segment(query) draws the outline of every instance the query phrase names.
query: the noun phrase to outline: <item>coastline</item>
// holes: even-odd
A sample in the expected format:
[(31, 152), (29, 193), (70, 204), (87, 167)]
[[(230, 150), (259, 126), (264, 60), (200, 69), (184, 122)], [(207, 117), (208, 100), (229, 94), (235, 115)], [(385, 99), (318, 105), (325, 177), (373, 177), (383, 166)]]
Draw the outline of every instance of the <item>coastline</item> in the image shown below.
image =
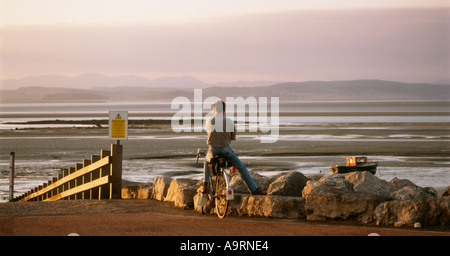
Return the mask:
[[(280, 127), (280, 140), (272, 144), (261, 144), (257, 138), (261, 133), (241, 133), (232, 145), (249, 169), (262, 173), (270, 173), (297, 170), (312, 170), (328, 173), (328, 166), (345, 163), (345, 157), (353, 155), (365, 155), (372, 159), (381, 161), (379, 175), (387, 175), (391, 169), (407, 170), (411, 168), (422, 169), (439, 168), (448, 170), (450, 159), (448, 148), (448, 123), (314, 123)], [(13, 203), (0, 203), (0, 221), (10, 228), (6, 232), (10, 235), (15, 226), (20, 231), (15, 235), (50, 235), (54, 234), (63, 235), (69, 231), (58, 224), (52, 224), (46, 231), (43, 223), (38, 230), (32, 231), (35, 222), (50, 223), (60, 223), (65, 226), (74, 227), (82, 220), (85, 234), (98, 235), (211, 235), (194, 229), (197, 219), (204, 221), (201, 215), (178, 209), (170, 209), (163, 203), (146, 200), (122, 200), (119, 208), (114, 200), (105, 202), (62, 202), (63, 207), (51, 207), (52, 212), (42, 213), (41, 205), (51, 205), (52, 202), (30, 202), (35, 208), (19, 211), (4, 210), (6, 206), (11, 208)], [(49, 176), (55, 176), (57, 169), (73, 165), (110, 146), (105, 125), (98, 126), (91, 119), (88, 127), (6, 129), (0, 130), (0, 138), (2, 144), (0, 157), (7, 163), (9, 152), (15, 151), (19, 168), (29, 171), (42, 162), (50, 165), (42, 165), (42, 170), (22, 177), (27, 179), (35, 177), (47, 180)], [(142, 169), (132, 177), (141, 177), (143, 183), (153, 180), (149, 174), (156, 170), (163, 171), (155, 174), (170, 177), (188, 175), (201, 176), (201, 167), (195, 166), (195, 152), (197, 148), (206, 148), (204, 133), (174, 133), (170, 128), (170, 121), (143, 120), (130, 125), (129, 132), (129, 140), (121, 142), (124, 146), (124, 180), (137, 169)], [(246, 218), (238, 217), (238, 221), (256, 221), (255, 226), (261, 226), (260, 220), (269, 226), (280, 225), (280, 229), (290, 230), (292, 235), (367, 235), (369, 230), (384, 236), (436, 235), (434, 227), (430, 230), (413, 230), (406, 228), (388, 228), (373, 226), (361, 226), (350, 222), (340, 223), (319, 222), (307, 223), (300, 221)], [(171, 221), (186, 223), (185, 219), (178, 219), (178, 214), (187, 215), (190, 229), (182, 232), (162, 233), (160, 223), (147, 224), (158, 218), (160, 222)], [(441, 186), (433, 186), (441, 196), (443, 190), (450, 182)], [(115, 221), (117, 228), (108, 228), (106, 220)], [(216, 218), (210, 216), (206, 218), (213, 225), (218, 222)], [(8, 175), (6, 163), (2, 168), (2, 174)], [(295, 226), (297, 231), (288, 228), (285, 223)], [(59, 119), (41, 123), (55, 124)], [(230, 231), (229, 235), (248, 235), (241, 233), (234, 233)], [(67, 122), (88, 123), (76, 120)], [(405, 178), (401, 171), (398, 178)], [(450, 235), (447, 229), (442, 235)], [(273, 234), (261, 231), (262, 235)], [(170, 213), (159, 212), (165, 209)], [(24, 187), (25, 191), (32, 187)], [(129, 230), (130, 224), (134, 229)], [(60, 210), (66, 212), (56, 213)]]
[[(379, 162), (379, 170), (377, 175), (382, 175), (386, 181), (396, 177), (409, 179), (420, 173), (420, 178), (412, 181), (421, 186), (431, 186), (439, 190), (446, 187), (450, 182), (446, 175), (436, 180), (440, 184), (434, 184), (432, 180), (427, 180), (424, 171), (432, 173), (437, 170), (442, 173), (446, 169), (450, 168), (450, 153), (448, 146), (450, 138), (449, 123), (375, 123), (321, 123), (319, 124), (304, 124), (296, 126), (281, 126), (277, 143), (262, 144), (259, 140), (260, 133), (238, 133), (238, 140), (232, 143), (233, 148), (250, 170), (262, 173), (270, 173), (295, 170), (309, 174), (329, 172), (328, 166), (345, 163), (345, 158), (350, 156), (365, 155), (371, 160)], [(9, 152), (16, 152), (17, 180), (31, 181), (31, 174), (36, 180), (36, 185), (41, 184), (52, 176), (56, 176), (58, 170), (72, 166), (93, 154), (98, 154), (100, 149), (108, 149), (113, 141), (108, 140), (108, 129), (102, 124), (100, 128), (94, 124), (97, 120), (75, 121), (76, 123), (89, 124), (89, 127), (0, 129), (0, 158), (3, 162), (1, 172), (7, 178), (9, 174)], [(202, 168), (195, 165), (195, 153), (198, 148), (206, 149), (205, 141), (206, 136), (203, 132), (183, 133), (175, 133), (171, 129), (169, 120), (130, 120), (129, 139), (120, 143), (124, 145), (124, 179), (140, 182), (150, 182), (156, 176), (193, 176), (198, 177), (202, 175)], [(16, 186), (17, 194), (29, 190), (32, 186), (26, 187)], [(40, 121), (51, 125), (60, 120)], [(7, 191), (7, 179), (3, 189)], [(25, 172), (20, 176), (20, 170)]]

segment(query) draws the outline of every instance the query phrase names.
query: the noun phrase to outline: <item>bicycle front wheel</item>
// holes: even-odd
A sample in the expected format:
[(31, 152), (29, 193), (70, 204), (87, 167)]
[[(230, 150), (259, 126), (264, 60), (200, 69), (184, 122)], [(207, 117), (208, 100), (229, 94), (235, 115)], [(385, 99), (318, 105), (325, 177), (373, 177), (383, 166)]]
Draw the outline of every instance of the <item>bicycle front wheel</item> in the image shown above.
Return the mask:
[(216, 212), (219, 218), (224, 218), (227, 212), (228, 208), (228, 201), (226, 197), (227, 188), (226, 185), (225, 176), (224, 178), (225, 173), (222, 172), (217, 178), (216, 183), (216, 193), (215, 200)]

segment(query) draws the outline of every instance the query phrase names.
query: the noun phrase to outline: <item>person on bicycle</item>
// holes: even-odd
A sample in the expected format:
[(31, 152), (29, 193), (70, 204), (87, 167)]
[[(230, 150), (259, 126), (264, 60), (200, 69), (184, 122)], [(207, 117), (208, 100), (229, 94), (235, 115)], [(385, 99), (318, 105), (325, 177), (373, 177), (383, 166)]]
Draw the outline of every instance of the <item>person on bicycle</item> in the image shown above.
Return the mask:
[(256, 184), (250, 175), (244, 163), (242, 163), (230, 146), (231, 141), (236, 139), (236, 128), (233, 121), (225, 116), (225, 112), (226, 106), (225, 102), (221, 100), (217, 100), (213, 106), (215, 112), (214, 116), (206, 120), (205, 128), (208, 135), (207, 144), (209, 146), (204, 163), (204, 184), (200, 187), (199, 192), (206, 193), (208, 188), (211, 174), (210, 169), (208, 164), (211, 158), (216, 155), (221, 155), (226, 158), (229, 163), (237, 169), (243, 180), (252, 195), (263, 195), (265, 194)]

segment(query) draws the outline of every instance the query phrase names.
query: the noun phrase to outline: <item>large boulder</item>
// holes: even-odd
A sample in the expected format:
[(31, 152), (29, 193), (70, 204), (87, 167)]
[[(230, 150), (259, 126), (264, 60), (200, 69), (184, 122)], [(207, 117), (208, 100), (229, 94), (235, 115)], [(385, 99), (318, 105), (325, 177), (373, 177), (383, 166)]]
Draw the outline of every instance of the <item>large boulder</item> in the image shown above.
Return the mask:
[(173, 179), (171, 182), (166, 195), (164, 201), (169, 202), (174, 202), (174, 206), (186, 209), (194, 209), (194, 197), (197, 192), (196, 191), (198, 187), (196, 180), (186, 179)]
[(163, 201), (165, 198), (167, 194), (167, 190), (168, 190), (171, 179), (166, 177), (155, 177), (153, 182), (153, 186), (152, 191), (151, 198), (154, 199), (161, 201)]
[(121, 199), (134, 199), (138, 196), (137, 195), (138, 186), (129, 186), (125, 187), (122, 187), (121, 194)]
[[(334, 188), (335, 189), (349, 192), (354, 190), (353, 189), (353, 185), (350, 181), (346, 180), (344, 175), (339, 173), (335, 173), (327, 175), (321, 177), (317, 180), (310, 180), (307, 182), (307, 186), (319, 186), (323, 185)], [(304, 193), (301, 194), (304, 196)]]
[(388, 200), (385, 196), (363, 192), (354, 191), (354, 184), (347, 180), (343, 174), (335, 173), (320, 178), (319, 181), (308, 181), (302, 192), (302, 194), (305, 199), (305, 205), (306, 215), (308, 220), (346, 219), (356, 220), (363, 223), (369, 223), (374, 221), (374, 212), (378, 204), (387, 200)]
[(375, 176), (372, 173), (365, 171), (361, 172), (353, 172), (344, 174), (346, 180), (347, 180), (353, 184), (353, 190), (356, 192), (360, 192), (378, 195), (386, 197), (389, 197), (391, 192), (395, 191), (397, 187), (393, 184), (379, 178)]
[(291, 172), (282, 175), (275, 179), (269, 186), (267, 190), (267, 194), (269, 195), (290, 196), (294, 196), (301, 197), (303, 188), (304, 188), (308, 180), (302, 173), (298, 172)]
[(130, 186), (124, 187), (122, 189), (122, 199), (150, 199), (152, 194), (152, 186), (150, 185), (134, 185)]
[(419, 222), (422, 226), (443, 225), (450, 225), (450, 197), (439, 197), (441, 198), (427, 199), (397, 200), (382, 203), (375, 209), (375, 217), (377, 225), (394, 225), (395, 227), (408, 226), (413, 227), (415, 223)]
[(306, 215), (305, 212), (305, 202), (304, 198), (300, 197), (274, 196), (257, 196), (243, 195), (235, 198), (237, 200), (230, 201), (229, 208), (229, 214), (240, 216), (253, 216), (277, 218), (300, 219), (304, 219)]
[(137, 192), (138, 192), (137, 200), (138, 199), (150, 199), (152, 194), (152, 186), (142, 186), (144, 187), (139, 187)]
[(442, 197), (445, 197), (450, 196), (450, 185), (448, 185), (442, 194)]
[[(230, 181), (230, 185), (234, 192), (235, 193), (250, 194), (250, 192), (247, 187), (243, 181), (241, 176), (237, 173), (233, 173)], [(259, 174), (255, 172), (250, 172), (250, 174), (253, 179), (257, 185), (259, 187), (264, 191), (266, 191), (269, 185), (269, 178), (265, 176)]]
[(432, 199), (438, 197), (438, 193), (434, 188), (430, 187), (421, 187), (406, 179), (399, 179), (396, 177), (389, 182), (396, 188), (390, 194), (391, 197), (396, 200), (401, 200), (422, 199)]
[(409, 180), (405, 179), (400, 179), (396, 177), (389, 182), (389, 183), (393, 184), (396, 188), (395, 190), (397, 190), (407, 186), (412, 187), (418, 187), (418, 186)]
[(437, 198), (437, 193), (435, 189), (430, 187), (426, 187), (424, 188), (417, 186), (409, 186), (409, 185), (391, 193), (390, 196), (395, 199), (398, 200), (402, 200), (423, 199), (430, 199)]

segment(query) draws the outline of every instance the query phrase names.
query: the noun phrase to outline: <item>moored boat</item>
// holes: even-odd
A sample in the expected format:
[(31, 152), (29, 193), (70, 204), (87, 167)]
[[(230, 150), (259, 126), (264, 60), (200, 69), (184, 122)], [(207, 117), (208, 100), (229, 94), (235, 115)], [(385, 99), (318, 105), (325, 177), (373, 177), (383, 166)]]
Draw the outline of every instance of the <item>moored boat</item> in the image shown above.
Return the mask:
[(374, 175), (375, 175), (378, 163), (374, 162), (369, 162), (367, 161), (367, 157), (351, 157), (346, 159), (346, 165), (344, 166), (340, 166), (338, 165), (329, 167), (331, 173), (347, 173), (357, 171), (366, 171), (370, 172)]

